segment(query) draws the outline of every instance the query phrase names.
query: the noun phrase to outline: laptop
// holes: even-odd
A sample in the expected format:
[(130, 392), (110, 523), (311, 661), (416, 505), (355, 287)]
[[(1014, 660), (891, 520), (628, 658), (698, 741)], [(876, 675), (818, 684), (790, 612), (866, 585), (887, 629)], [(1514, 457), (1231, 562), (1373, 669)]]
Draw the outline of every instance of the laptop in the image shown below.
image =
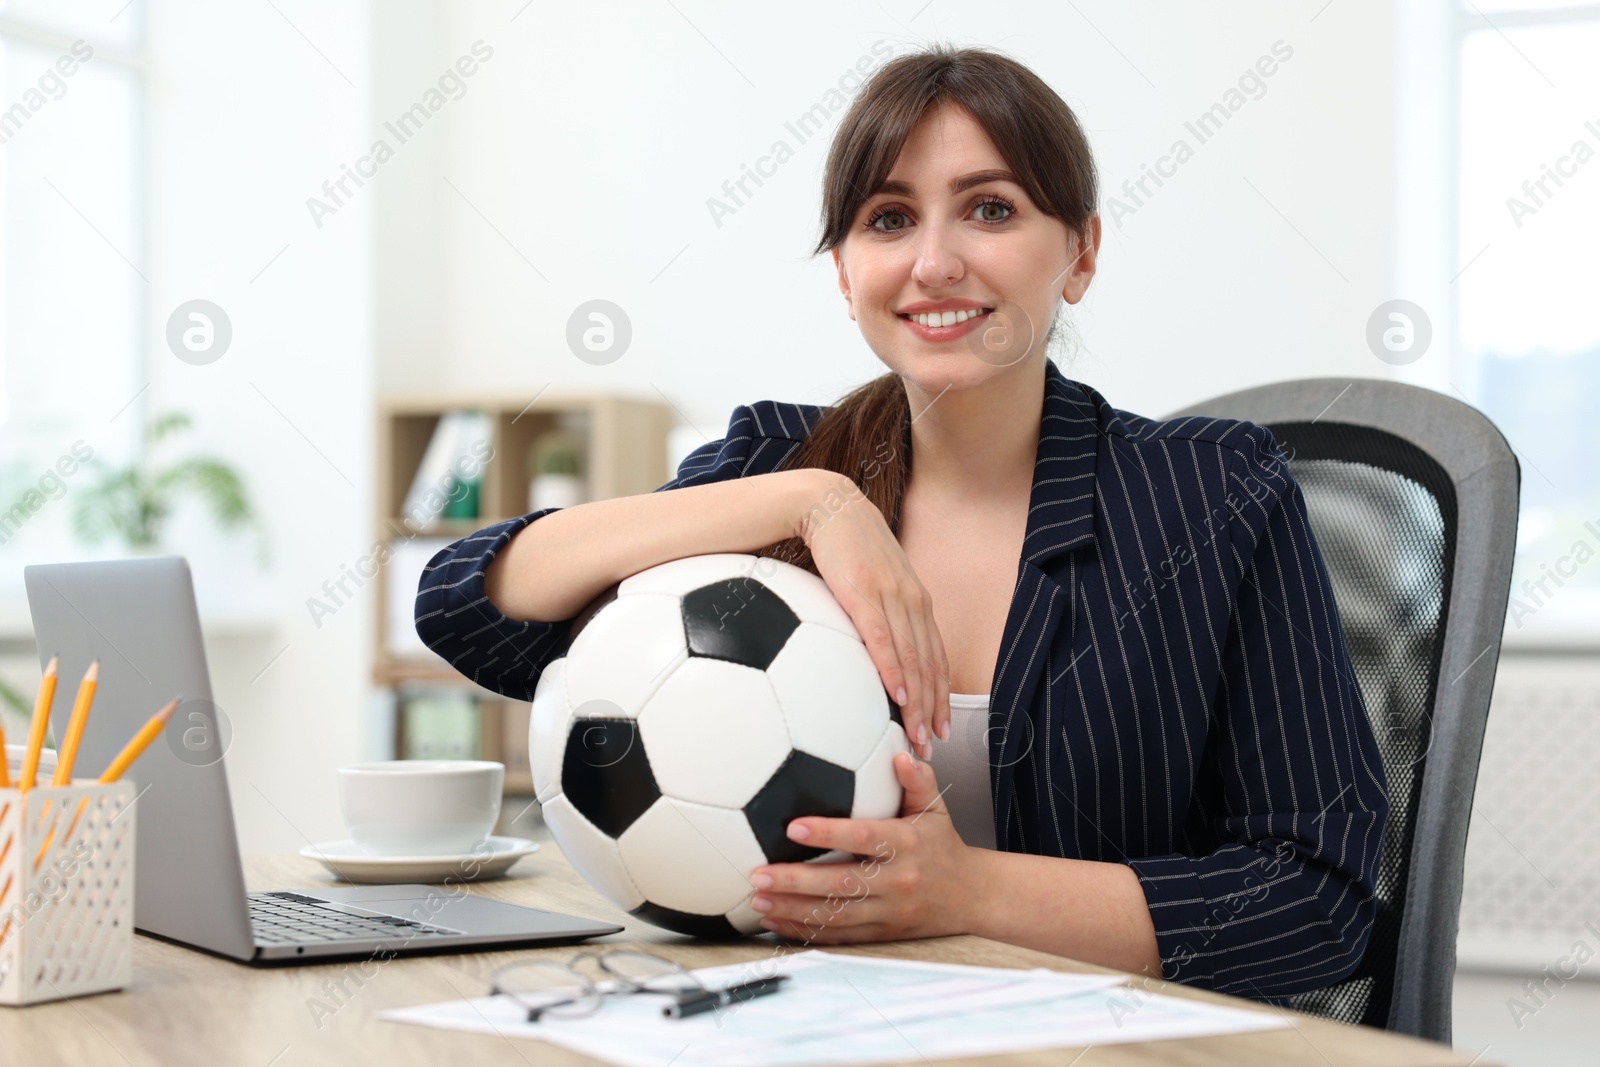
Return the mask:
[(138, 931), (237, 960), (260, 964), (353, 955), (417, 953), (569, 943), (622, 931), (622, 926), (504, 903), (467, 893), (458, 885), (435, 887), (420, 884), (325, 886), (275, 892), (246, 892), (225, 767), (225, 742), (217, 722), (189, 566), (181, 557), (26, 566), (23, 574), (42, 665), (59, 653), (60, 681), (52, 713), (54, 737), (64, 737), (77, 680), (96, 657), (100, 662), (99, 685), (74, 766), (79, 778), (103, 769), (155, 710), (177, 695), (184, 700), (164, 732), (123, 775), (136, 789), (135, 926)]

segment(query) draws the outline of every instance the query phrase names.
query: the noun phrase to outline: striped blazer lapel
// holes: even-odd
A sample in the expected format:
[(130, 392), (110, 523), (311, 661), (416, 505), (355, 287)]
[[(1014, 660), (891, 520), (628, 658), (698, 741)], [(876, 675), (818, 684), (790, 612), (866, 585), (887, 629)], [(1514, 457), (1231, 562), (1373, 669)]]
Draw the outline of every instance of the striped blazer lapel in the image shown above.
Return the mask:
[(1025, 538), (991, 691), (988, 736), (997, 845), (1006, 848), (1016, 765), (1032, 758), (1037, 724), (1030, 713), (1058, 626), (1076, 602), (1075, 580), (1069, 577), (1065, 588), (1055, 576), (1061, 570), (1053, 564), (1062, 555), (1094, 544), (1095, 474), (1100, 433), (1098, 414), (1092, 402), (1047, 359), (1045, 389)]

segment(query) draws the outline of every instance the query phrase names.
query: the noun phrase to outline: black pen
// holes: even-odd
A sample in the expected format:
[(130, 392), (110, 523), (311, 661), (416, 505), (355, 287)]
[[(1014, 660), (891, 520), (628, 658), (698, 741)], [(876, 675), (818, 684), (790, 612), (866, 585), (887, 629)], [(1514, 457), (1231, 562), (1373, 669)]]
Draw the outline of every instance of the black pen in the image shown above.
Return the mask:
[(663, 1008), (663, 1015), (673, 1018), (684, 1018), (710, 1011), (737, 1001), (744, 1001), (778, 992), (780, 982), (788, 980), (787, 975), (778, 975), (737, 984), (720, 990), (702, 990), (678, 995), (676, 1002)]

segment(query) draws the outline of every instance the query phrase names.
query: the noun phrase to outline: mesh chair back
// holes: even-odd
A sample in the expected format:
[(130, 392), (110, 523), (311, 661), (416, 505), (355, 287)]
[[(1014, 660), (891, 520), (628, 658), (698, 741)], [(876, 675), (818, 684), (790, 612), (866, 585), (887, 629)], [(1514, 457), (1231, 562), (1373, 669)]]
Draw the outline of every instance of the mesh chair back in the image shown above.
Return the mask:
[(1384, 1027), (1388, 1018), (1408, 879), (1414, 819), (1431, 732), (1430, 712), (1437, 689), (1458, 511), (1452, 484), (1438, 464), (1405, 440), (1374, 428), (1304, 422), (1270, 424), (1306, 500), (1309, 518), (1327, 567), (1353, 667), (1383, 759), (1391, 801), (1377, 885), (1377, 912), (1364, 958), (1352, 976), (1334, 986), (1294, 998), (1295, 1007), (1343, 1021)]
[(1177, 414), (1244, 418), (1271, 428), (1305, 497), (1310, 522), (1328, 570), (1357, 683), (1363, 694), (1388, 778), (1391, 808), (1377, 883), (1377, 912), (1364, 959), (1352, 974), (1335, 985), (1294, 998), (1294, 1007), (1313, 1014), (1448, 1041), (1456, 924), (1468, 814), (1507, 599), (1517, 506), (1518, 465), (1502, 437), (1480, 413), (1439, 393), (1386, 381), (1317, 379), (1263, 387), (1214, 399)]

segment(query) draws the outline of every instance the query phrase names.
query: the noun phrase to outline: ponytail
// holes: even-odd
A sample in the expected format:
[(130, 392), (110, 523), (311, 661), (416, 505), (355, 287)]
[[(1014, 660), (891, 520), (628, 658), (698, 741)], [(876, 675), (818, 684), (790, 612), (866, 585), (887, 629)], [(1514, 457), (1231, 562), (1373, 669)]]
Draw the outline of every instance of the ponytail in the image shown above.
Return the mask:
[[(910, 471), (910, 412), (904, 385), (899, 375), (890, 371), (849, 392), (832, 407), (826, 408), (798, 449), (794, 450), (778, 469), (821, 468), (848, 476), (860, 491), (882, 513), (891, 530), (898, 533), (900, 510)], [(809, 546), (799, 537), (792, 537), (762, 549), (757, 555), (777, 559), (818, 574)], [(826, 504), (818, 504), (806, 522), (813, 529), (827, 518)]]

